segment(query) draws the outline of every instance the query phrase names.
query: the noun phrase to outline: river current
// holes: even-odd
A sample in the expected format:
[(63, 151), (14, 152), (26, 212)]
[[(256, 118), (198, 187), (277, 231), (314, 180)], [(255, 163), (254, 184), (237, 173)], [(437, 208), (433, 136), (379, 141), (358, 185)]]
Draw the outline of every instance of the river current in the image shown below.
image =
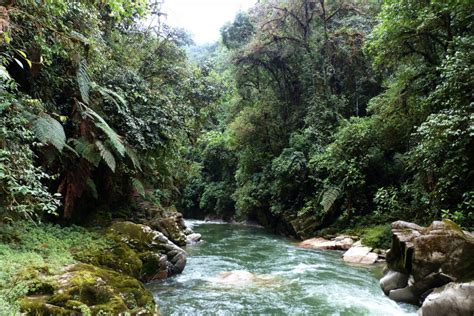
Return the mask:
[(260, 228), (254, 227), (194, 221), (188, 221), (194, 231), (202, 234), (204, 242), (196, 245), (187, 247), (188, 259), (184, 273), (166, 280), (152, 283), (146, 285), (154, 294), (162, 315), (378, 315), (415, 315), (416, 307), (398, 304), (385, 297), (378, 284), (378, 280), (381, 275), (381, 267), (358, 267), (345, 264), (341, 259), (342, 253), (335, 251), (316, 251), (297, 248), (293, 242), (283, 237), (273, 235)]

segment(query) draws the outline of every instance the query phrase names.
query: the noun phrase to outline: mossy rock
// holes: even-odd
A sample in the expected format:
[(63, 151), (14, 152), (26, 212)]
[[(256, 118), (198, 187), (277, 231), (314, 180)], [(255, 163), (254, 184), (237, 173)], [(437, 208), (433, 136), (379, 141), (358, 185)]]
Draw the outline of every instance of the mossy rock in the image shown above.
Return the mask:
[(106, 250), (99, 253), (92, 254), (87, 258), (80, 261), (98, 266), (106, 267), (118, 272), (123, 273), (128, 275), (139, 279), (141, 278), (142, 262), (139, 257), (139, 254), (124, 243), (120, 242), (115, 242), (113, 246)]
[(29, 315), (63, 315), (80, 314), (85, 310), (90, 311), (92, 315), (103, 313), (114, 315), (125, 313), (135, 314), (139, 312), (145, 315), (151, 315), (155, 313), (155, 305), (152, 294), (147, 291), (142, 283), (135, 278), (107, 269), (98, 267), (88, 264), (77, 264), (67, 268), (62, 275), (58, 276), (57, 281), (59, 286), (53, 295), (29, 297), (24, 298), (21, 302), (21, 309)]
[[(130, 222), (115, 222), (111, 227), (108, 232), (107, 236), (113, 240), (119, 242), (123, 242), (128, 245), (139, 251), (148, 251), (154, 249), (156, 245), (155, 238), (157, 237), (157, 233), (147, 226)], [(167, 238), (163, 236), (165, 239)]]

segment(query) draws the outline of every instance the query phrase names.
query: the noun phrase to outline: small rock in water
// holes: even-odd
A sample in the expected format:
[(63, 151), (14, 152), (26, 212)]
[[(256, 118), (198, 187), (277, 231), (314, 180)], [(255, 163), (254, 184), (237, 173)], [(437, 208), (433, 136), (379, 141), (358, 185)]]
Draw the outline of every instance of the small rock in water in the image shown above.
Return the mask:
[(202, 237), (201, 234), (197, 233), (192, 233), (186, 236), (186, 244), (188, 245), (192, 245), (197, 243), (200, 242)]
[(227, 271), (220, 273), (218, 277), (213, 279), (213, 282), (218, 283), (224, 285), (235, 287), (240, 287), (256, 285), (260, 285), (269, 286), (277, 284), (276, 280), (273, 276), (260, 275), (256, 274), (243, 270), (234, 270), (232, 271)]

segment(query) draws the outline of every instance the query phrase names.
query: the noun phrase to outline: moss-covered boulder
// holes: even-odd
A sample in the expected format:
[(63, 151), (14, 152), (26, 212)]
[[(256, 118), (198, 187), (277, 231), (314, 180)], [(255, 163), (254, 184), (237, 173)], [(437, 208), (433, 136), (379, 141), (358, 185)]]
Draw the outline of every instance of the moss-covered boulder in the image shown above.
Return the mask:
[(165, 214), (159, 214), (149, 221), (147, 223), (151, 228), (160, 232), (164, 234), (168, 239), (174, 243), (179, 246), (186, 246), (186, 228), (184, 224), (183, 218), (181, 213), (177, 212), (165, 212)]
[(145, 281), (157, 279), (162, 279), (182, 272), (186, 263), (186, 255), (185, 251), (177, 246), (161, 233), (152, 229), (148, 226), (129, 222), (115, 222), (110, 228), (107, 236), (119, 244), (121, 243), (129, 247), (136, 252), (142, 264), (140, 268), (140, 278)]
[[(441, 221), (435, 221), (428, 227), (422, 227), (415, 224), (399, 221), (392, 223), (392, 246), (386, 257), (388, 270), (398, 272), (397, 278), (411, 280), (410, 282), (393, 282), (389, 276), (394, 274), (388, 274), (381, 282), (382, 289), (394, 300), (410, 303), (421, 304), (428, 293), (434, 289), (451, 282), (462, 282), (474, 280), (474, 236), (470, 233), (464, 231), (451, 221), (445, 220)], [(398, 288), (392, 286), (399, 283), (403, 285)]]
[(77, 315), (89, 313), (93, 315), (102, 314), (114, 315), (127, 313), (134, 315), (154, 315), (157, 311), (152, 295), (146, 290), (141, 282), (134, 278), (108, 269), (86, 264), (77, 264), (66, 267), (62, 273), (55, 277), (55, 288), (51, 294), (43, 295), (27, 296), (21, 300), (21, 310), (28, 315)]

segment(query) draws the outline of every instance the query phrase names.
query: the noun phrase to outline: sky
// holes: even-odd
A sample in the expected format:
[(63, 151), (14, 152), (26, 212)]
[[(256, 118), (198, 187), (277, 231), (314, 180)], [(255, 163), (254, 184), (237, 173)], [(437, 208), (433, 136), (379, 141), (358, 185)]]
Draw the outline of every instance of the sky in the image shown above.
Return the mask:
[(258, 0), (165, 0), (162, 10), (168, 16), (163, 20), (168, 24), (175, 27), (181, 27), (187, 29), (193, 36), (194, 41), (198, 44), (212, 43), (218, 40), (220, 36), (219, 30), (227, 21), (232, 21), (239, 10), (246, 10), (255, 4)]

